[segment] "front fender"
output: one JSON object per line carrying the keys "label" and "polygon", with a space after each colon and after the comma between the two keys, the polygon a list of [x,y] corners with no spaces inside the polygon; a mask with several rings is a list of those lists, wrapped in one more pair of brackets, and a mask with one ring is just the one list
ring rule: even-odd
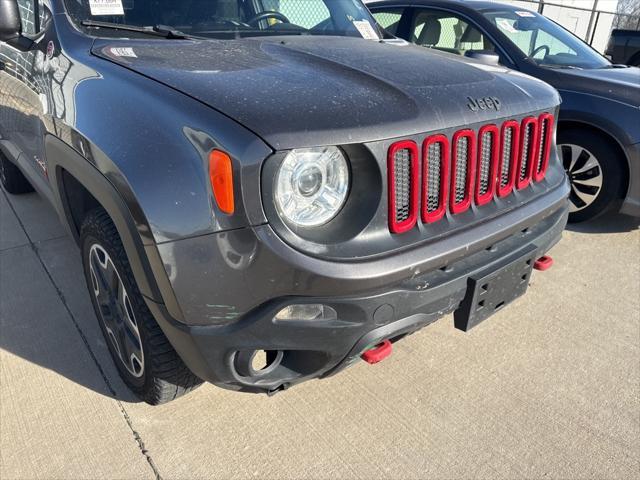
{"label": "front fender", "polygon": [[[59,95],[64,95],[65,117],[56,124],[55,133],[97,169],[118,191],[134,218],[144,244],[149,245],[265,223],[258,187],[262,161],[273,152],[260,138],[234,121],[205,105],[179,92],[109,61],[87,54],[80,59],[84,67],[82,76],[69,76]],[[227,215],[219,210],[212,193],[208,170],[208,157],[212,149],[221,149],[229,154],[233,162],[236,207],[234,215]]]}
{"label": "front fender", "polygon": [[560,121],[570,121],[583,123],[603,131],[615,139],[623,149],[628,145],[640,143],[640,123],[638,119],[640,115],[640,108],[621,102],[595,95],[590,95],[583,92],[575,92],[568,90],[560,90],[562,101],[560,113]]}

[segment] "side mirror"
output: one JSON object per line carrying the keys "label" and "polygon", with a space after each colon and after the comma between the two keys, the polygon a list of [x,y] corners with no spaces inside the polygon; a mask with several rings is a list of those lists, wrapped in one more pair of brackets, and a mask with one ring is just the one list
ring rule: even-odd
{"label": "side mirror", "polygon": [[482,50],[470,50],[465,52],[465,56],[479,61],[486,64],[491,65],[499,65],[500,58],[497,54],[492,51]]}
{"label": "side mirror", "polygon": [[33,38],[22,34],[22,28],[20,15],[17,0],[0,0],[0,42],[4,42],[17,49],[23,51],[27,51],[31,49],[35,41],[42,37],[42,33]]}

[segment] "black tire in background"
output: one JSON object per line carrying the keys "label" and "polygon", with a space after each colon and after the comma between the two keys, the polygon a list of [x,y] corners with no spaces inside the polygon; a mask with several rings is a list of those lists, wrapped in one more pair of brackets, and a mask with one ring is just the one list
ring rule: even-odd
{"label": "black tire in background", "polygon": [[575,223],[590,220],[606,213],[619,206],[626,184],[625,172],[623,164],[624,160],[609,139],[590,130],[572,129],[559,130],[557,140],[560,158],[569,177],[571,184],[569,222]]}
{"label": "black tire in background", "polygon": [[22,194],[34,191],[31,185],[18,168],[18,167],[8,160],[0,150],[0,182],[5,190],[11,194]]}
{"label": "black tire in background", "polygon": [[[85,277],[94,309],[113,360],[121,377],[130,389],[143,400],[152,405],[163,404],[182,396],[199,386],[203,382],[190,371],[173,348],[150,312],[136,284],[123,246],[115,226],[106,212],[100,208],[88,213],[81,227],[81,239],[82,255]],[[125,354],[135,351],[135,356]]]}

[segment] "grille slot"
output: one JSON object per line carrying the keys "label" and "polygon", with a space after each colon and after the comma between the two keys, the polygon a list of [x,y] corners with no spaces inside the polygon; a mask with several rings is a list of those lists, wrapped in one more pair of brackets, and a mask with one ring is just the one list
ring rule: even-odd
{"label": "grille slot", "polygon": [[500,187],[504,188],[509,185],[512,163],[511,161],[513,156],[513,141],[516,134],[516,127],[514,126],[504,128],[502,151],[500,182]]}
{"label": "grille slot", "polygon": [[391,231],[395,233],[401,233],[410,229],[415,225],[417,219],[418,203],[418,147],[413,141],[402,141],[392,145],[389,151],[388,162],[388,185],[390,210],[389,211],[389,226]]}
{"label": "grille slot", "polygon": [[471,201],[471,191],[473,183],[475,151],[475,133],[471,130],[463,130],[456,133],[453,139],[451,177],[451,200],[450,205],[451,213],[456,214],[464,212],[469,208]]}
{"label": "grille slot", "polygon": [[409,149],[401,149],[396,152],[394,158],[395,186],[395,211],[396,221],[401,223],[407,220],[410,215],[410,190],[411,174],[410,170],[411,156]]}
{"label": "grille slot", "polygon": [[539,129],[537,146],[538,150],[538,156],[535,170],[532,175],[534,181],[539,182],[544,178],[549,162],[553,131],[554,116],[550,114],[546,113],[539,116]]}
{"label": "grille slot", "polygon": [[521,157],[522,159],[520,166],[519,177],[520,180],[524,180],[526,177],[530,156],[531,149],[533,145],[533,135],[534,131],[532,123],[529,123],[525,125],[523,137],[523,145]]}
{"label": "grille slot", "polygon": [[491,168],[492,152],[494,145],[494,136],[493,132],[487,131],[482,134],[481,139],[481,149],[479,159],[479,179],[478,190],[480,195],[484,195],[488,192],[489,188],[490,172]]}
{"label": "grille slot", "polygon": [[426,139],[423,146],[423,166],[422,173],[423,177],[422,206],[422,221],[426,223],[437,221],[445,215],[448,188],[449,150],[449,142],[446,136],[440,135],[435,135]]}
{"label": "grille slot", "polygon": [[427,184],[427,212],[431,213],[437,210],[440,206],[441,183],[440,185],[441,175],[442,143],[433,143],[428,147],[427,166],[428,181]]}
{"label": "grille slot", "polygon": [[459,203],[463,201],[465,196],[466,190],[469,150],[469,142],[468,137],[463,137],[457,142],[456,149],[456,164],[455,187],[455,204]]}
{"label": "grille slot", "polygon": [[477,173],[475,196],[475,203],[479,206],[486,204],[492,200],[496,186],[496,171],[498,167],[499,154],[498,147],[499,131],[496,125],[488,125],[481,128],[478,134],[478,153],[476,169]]}
{"label": "grille slot", "polygon": [[[539,127],[539,144],[540,146],[544,145],[545,141],[547,125],[547,121],[541,121]],[[538,157],[536,167],[536,172],[539,173],[543,166],[544,148],[538,148]]]}
{"label": "grille slot", "polygon": [[537,140],[537,119],[532,117],[527,117],[522,121],[521,132],[521,137],[520,160],[516,185],[518,189],[524,188],[530,183],[532,171],[537,158],[538,145]]}

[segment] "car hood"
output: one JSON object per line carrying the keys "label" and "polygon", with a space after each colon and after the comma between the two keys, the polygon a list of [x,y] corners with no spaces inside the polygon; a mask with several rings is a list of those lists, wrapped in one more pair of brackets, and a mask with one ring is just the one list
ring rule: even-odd
{"label": "car hood", "polygon": [[[275,149],[373,141],[464,125],[554,107],[559,102],[558,93],[542,82],[500,67],[487,66],[467,59],[403,43],[388,43],[345,37],[287,36],[256,39],[185,41],[100,40],[94,45],[92,53],[180,91],[232,118],[261,137]],[[502,111],[469,109],[467,98],[498,97]]]}
{"label": "car hood", "polygon": [[587,69],[562,69],[557,77],[557,81],[552,83],[560,90],[570,90],[588,94],[596,95],[618,101],[636,107],[640,107],[640,68],[633,67],[623,68]]}

